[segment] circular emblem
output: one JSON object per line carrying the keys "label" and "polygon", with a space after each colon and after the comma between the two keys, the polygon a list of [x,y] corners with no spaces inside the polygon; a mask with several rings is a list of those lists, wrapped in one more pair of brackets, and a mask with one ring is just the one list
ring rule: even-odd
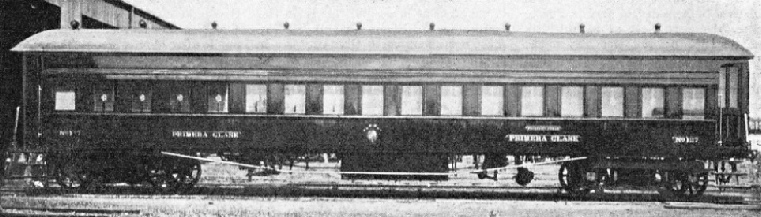
{"label": "circular emblem", "polygon": [[376,143],[376,142],[379,138],[381,130],[380,127],[377,126],[377,124],[370,124],[364,128],[363,131],[365,135],[366,138],[372,143]]}
{"label": "circular emblem", "polygon": [[176,98],[178,100],[176,101],[182,102],[184,100],[184,96],[182,94],[178,94]]}
{"label": "circular emblem", "polygon": [[107,101],[108,97],[107,94],[103,94],[101,95],[101,99],[103,102]]}
{"label": "circular emblem", "polygon": [[215,99],[217,102],[221,102],[222,101],[222,97],[219,93],[218,95],[216,95]]}
{"label": "circular emblem", "polygon": [[144,94],[140,94],[139,96],[139,100],[142,102],[146,100],[146,98]]}

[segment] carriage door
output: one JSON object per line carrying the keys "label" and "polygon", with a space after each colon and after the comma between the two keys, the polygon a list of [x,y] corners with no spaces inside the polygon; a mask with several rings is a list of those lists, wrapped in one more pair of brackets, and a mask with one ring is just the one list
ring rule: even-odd
{"label": "carriage door", "polygon": [[743,120],[744,116],[741,108],[744,106],[741,94],[743,94],[742,83],[741,68],[736,65],[725,65],[720,70],[718,93],[719,117],[720,117],[718,129],[720,142],[725,146],[737,146],[742,145],[742,141],[744,141],[744,127]]}

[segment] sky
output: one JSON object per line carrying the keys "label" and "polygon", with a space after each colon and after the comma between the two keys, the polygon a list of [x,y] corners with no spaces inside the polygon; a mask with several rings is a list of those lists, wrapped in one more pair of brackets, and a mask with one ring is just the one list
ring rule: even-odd
{"label": "sky", "polygon": [[[288,22],[291,29],[327,30],[346,29],[355,29],[358,22],[363,23],[363,29],[426,30],[429,23],[435,23],[436,29],[503,30],[505,23],[510,23],[512,31],[547,32],[578,32],[579,24],[584,23],[586,33],[615,33],[652,32],[655,23],[661,23],[661,32],[697,32],[718,34],[735,40],[756,55],[761,55],[761,0],[525,0],[495,0],[491,1],[475,0],[253,0],[123,0],[184,29],[209,29],[212,22],[218,23],[218,29],[283,29],[283,23]],[[751,116],[761,118],[761,56],[751,60]]]}

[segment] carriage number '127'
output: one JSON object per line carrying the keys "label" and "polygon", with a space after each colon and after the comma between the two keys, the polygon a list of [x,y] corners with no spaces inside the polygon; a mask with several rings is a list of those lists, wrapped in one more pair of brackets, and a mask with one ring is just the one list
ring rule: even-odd
{"label": "carriage number '127'", "polygon": [[674,143],[698,143],[699,139],[699,137],[681,136],[673,136],[672,139]]}

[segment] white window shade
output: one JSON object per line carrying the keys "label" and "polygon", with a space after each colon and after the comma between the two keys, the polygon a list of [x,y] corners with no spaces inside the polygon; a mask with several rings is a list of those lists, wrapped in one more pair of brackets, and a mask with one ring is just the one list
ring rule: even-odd
{"label": "white window shade", "polygon": [[[462,86],[441,86],[441,116],[458,116],[462,115],[463,109]],[[421,110],[422,113],[422,107]]]}
{"label": "white window shade", "polygon": [[521,86],[521,116],[543,116],[544,113],[543,92],[544,89],[543,86]]}
{"label": "white window shade", "polygon": [[401,115],[422,115],[422,86],[402,86],[402,98]]}
{"label": "white window shade", "polygon": [[284,114],[305,114],[305,105],[306,101],[305,92],[305,85],[285,85],[284,90],[284,101],[285,109]]}
{"label": "white window shade", "polygon": [[76,96],[75,91],[71,90],[63,90],[61,91],[56,91],[55,94],[55,102],[54,109],[58,111],[72,111],[76,110]]}
{"label": "white window shade", "polygon": [[344,86],[323,86],[323,114],[330,115],[340,115],[344,114]]}
{"label": "white window shade", "polygon": [[383,116],[383,86],[362,86],[361,112],[363,116]]}
{"label": "white window shade", "polygon": [[267,108],[267,85],[246,85],[245,89],[246,93],[245,100],[245,112],[250,113],[265,113]]}
{"label": "white window shade", "polygon": [[504,87],[500,86],[483,86],[481,92],[481,115],[486,116],[504,116]]}

